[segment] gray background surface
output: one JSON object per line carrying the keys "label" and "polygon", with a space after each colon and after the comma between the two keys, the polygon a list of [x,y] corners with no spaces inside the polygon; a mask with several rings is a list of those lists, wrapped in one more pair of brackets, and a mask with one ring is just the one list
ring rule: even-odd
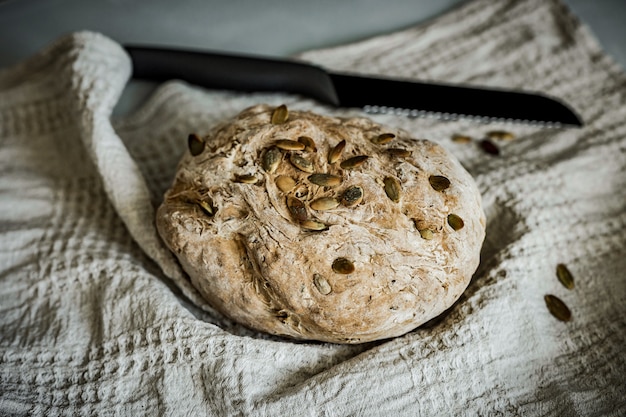
{"label": "gray background surface", "polygon": [[[86,29],[100,32],[122,43],[139,43],[176,46],[277,56],[286,56],[302,51],[350,42],[409,27],[437,16],[468,0],[269,0],[265,1],[245,0],[180,0],[176,1],[152,0],[0,0],[0,67],[6,67],[27,57],[65,33]],[[622,67],[626,68],[626,0],[563,0],[567,5],[590,27],[604,48]],[[133,109],[152,88],[149,84],[132,82],[115,111],[124,114]]]}

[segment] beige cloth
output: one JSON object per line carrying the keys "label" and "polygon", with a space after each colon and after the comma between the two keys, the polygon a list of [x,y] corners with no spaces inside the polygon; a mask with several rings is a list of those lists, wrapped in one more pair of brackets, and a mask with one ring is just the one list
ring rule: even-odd
{"label": "beige cloth", "polygon": [[[542,129],[520,125],[484,125],[466,121],[444,122],[390,115],[374,115],[377,121],[398,126],[448,147],[476,178],[483,196],[489,225],[480,268],[459,303],[439,321],[393,340],[357,346],[293,342],[247,331],[206,307],[157,237],[153,223],[154,209],[171,180],[189,132],[203,132],[249,105],[265,102],[338,115],[362,114],[356,109],[336,110],[299,97],[274,94],[242,94],[205,90],[177,82],[165,83],[137,114],[111,123],[111,111],[129,78],[130,61],[118,44],[98,34],[80,33],[61,39],[28,61],[0,73],[0,415],[249,415],[253,416],[626,415],[626,76],[603,52],[585,27],[557,0],[490,1],[476,0],[424,25],[350,45],[302,54],[304,58],[332,68],[417,78],[537,90],[559,97],[579,111],[587,125],[582,129]],[[500,158],[485,154],[474,144],[457,144],[449,139],[455,131],[479,138],[496,127],[512,130],[519,138],[503,145]],[[573,312],[572,322],[562,323],[548,313],[542,297],[551,292],[565,301]],[[576,288],[568,291],[555,279],[556,264],[567,263],[576,280]]]}

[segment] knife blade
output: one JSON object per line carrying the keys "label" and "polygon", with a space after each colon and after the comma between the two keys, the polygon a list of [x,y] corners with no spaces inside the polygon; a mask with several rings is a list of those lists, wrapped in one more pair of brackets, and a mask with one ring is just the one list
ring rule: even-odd
{"label": "knife blade", "polygon": [[540,93],[439,83],[330,71],[304,61],[171,48],[125,45],[133,65],[133,78],[164,82],[171,79],[180,79],[206,88],[247,92],[282,92],[302,95],[336,107],[359,107],[373,113],[384,113],[391,112],[416,117],[431,115],[444,119],[470,118],[480,122],[524,122],[552,127],[565,126],[582,126],[583,122],[570,107],[556,99]]}

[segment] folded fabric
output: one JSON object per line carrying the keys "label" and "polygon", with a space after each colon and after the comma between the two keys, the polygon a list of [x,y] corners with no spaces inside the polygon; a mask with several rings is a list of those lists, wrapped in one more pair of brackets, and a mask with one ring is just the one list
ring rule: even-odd
{"label": "folded fabric", "polygon": [[[153,215],[172,179],[190,132],[202,133],[249,106],[263,102],[341,116],[364,115],[357,109],[334,109],[298,96],[209,91],[178,81],[166,82],[137,113],[112,122],[111,113],[131,74],[131,62],[119,44],[97,33],[83,32],[63,37],[29,60],[0,72],[0,415],[249,415],[253,416],[490,415],[626,415],[626,387],[626,77],[623,71],[605,55],[591,34],[558,0],[499,1],[476,0],[423,25],[348,45],[300,54],[301,58],[335,69],[538,91],[558,97],[578,111],[587,125],[581,129],[547,129],[522,125],[485,125],[463,120],[449,122],[384,114],[373,115],[376,121],[405,129],[418,138],[429,138],[451,150],[476,179],[483,196],[488,225],[479,270],[459,302],[443,317],[400,338],[355,346],[296,342],[253,332],[221,316],[203,301],[156,233]],[[483,152],[477,144],[490,130],[511,130],[517,139],[501,143],[498,157]],[[572,320],[563,323],[550,314],[543,299],[546,294],[555,294],[571,308]],[[558,282],[555,271],[557,263],[566,264],[576,281],[571,291]],[[459,133],[476,139],[470,143],[457,143],[451,138]]]}

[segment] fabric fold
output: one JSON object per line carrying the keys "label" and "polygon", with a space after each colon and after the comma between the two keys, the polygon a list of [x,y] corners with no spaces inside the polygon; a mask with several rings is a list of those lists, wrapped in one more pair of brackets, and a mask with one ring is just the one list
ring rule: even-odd
{"label": "fabric fold", "polygon": [[[622,415],[626,413],[624,344],[626,331],[626,251],[626,75],[601,49],[589,30],[558,0],[489,1],[476,0],[422,25],[347,45],[303,53],[299,57],[333,69],[501,87],[520,87],[559,97],[578,111],[587,124],[581,129],[549,129],[513,124],[482,125],[463,120],[444,122],[429,118],[412,119],[390,114],[370,115],[378,122],[406,129],[415,137],[434,140],[454,153],[477,181],[484,200],[488,226],[479,269],[459,302],[442,317],[399,338],[357,346],[295,342],[254,332],[222,317],[199,297],[174,259],[161,243],[154,227],[154,212],[173,177],[190,132],[205,133],[250,105],[265,103],[338,116],[365,115],[358,109],[334,109],[299,96],[211,91],[176,80],[163,84],[137,113],[112,122],[111,112],[132,73],[129,58],[118,44],[100,34],[85,32],[68,35],[28,60],[0,73],[0,414],[5,415],[425,415]],[[500,157],[485,154],[477,144],[491,129],[513,131],[515,140],[499,143]],[[572,321],[563,324],[548,313],[543,296],[558,295],[572,310]],[[558,263],[567,264],[577,284],[572,291],[561,286],[554,273]],[[455,132],[474,138],[468,145],[452,141]]]}

